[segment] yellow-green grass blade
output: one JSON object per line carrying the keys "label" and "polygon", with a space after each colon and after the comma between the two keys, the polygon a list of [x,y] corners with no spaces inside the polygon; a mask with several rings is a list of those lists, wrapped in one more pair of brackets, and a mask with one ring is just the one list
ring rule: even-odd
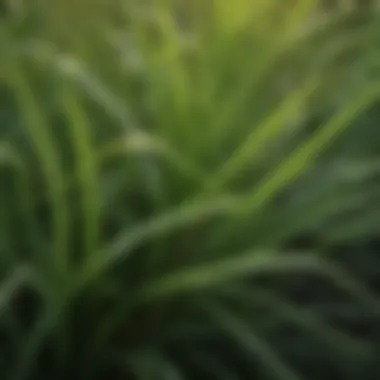
{"label": "yellow-green grass blade", "polygon": [[243,214],[248,214],[261,210],[269,200],[293,181],[311,165],[319,154],[325,150],[330,144],[350,126],[352,121],[375,101],[380,97],[380,83],[374,83],[363,91],[359,96],[340,110],[327,122],[318,128],[316,132],[305,142],[301,144],[295,150],[287,159],[272,172],[268,174],[251,194],[247,195],[246,199],[242,203],[241,210]]}
{"label": "yellow-green grass blade", "polygon": [[90,260],[91,255],[95,253],[98,248],[100,240],[102,212],[101,209],[101,194],[98,162],[96,155],[93,139],[93,127],[89,122],[79,98],[73,88],[67,85],[62,92],[62,101],[70,133],[74,151],[77,173],[77,177],[81,191],[81,195],[83,227],[85,254],[85,261]]}
{"label": "yellow-green grass blade", "polygon": [[[223,104],[218,104],[218,108],[215,113],[216,116],[210,126],[214,139],[213,143],[218,145],[225,137],[226,131],[233,127],[235,124],[242,106],[247,99],[247,97],[252,95],[252,89],[257,91],[261,78],[265,77],[267,73],[273,70],[275,62],[290,48],[297,42],[295,37],[299,33],[300,21],[313,9],[315,1],[299,1],[292,11],[286,9],[284,18],[285,22],[284,30],[273,35],[267,36],[267,51],[260,52],[252,63],[250,67],[244,70],[245,75],[241,75],[241,81],[237,83],[236,87],[226,98]],[[260,20],[260,13],[257,18],[259,23],[264,22]],[[232,7],[225,2],[224,7]]]}
{"label": "yellow-green grass blade", "polygon": [[245,165],[254,165],[256,157],[260,155],[265,148],[267,143],[272,139],[278,138],[284,129],[288,128],[292,120],[301,112],[307,101],[309,96],[316,89],[317,85],[315,81],[312,81],[299,90],[287,96],[277,108],[271,112],[267,119],[255,127],[252,127],[252,131],[247,137],[241,146],[236,149],[231,156],[215,173],[206,184],[206,189],[213,191],[217,191],[225,185],[241,172]]}

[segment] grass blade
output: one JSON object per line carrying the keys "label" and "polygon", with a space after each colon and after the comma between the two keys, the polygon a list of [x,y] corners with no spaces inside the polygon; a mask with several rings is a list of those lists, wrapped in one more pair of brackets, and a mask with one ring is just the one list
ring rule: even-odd
{"label": "grass blade", "polygon": [[114,265],[117,261],[125,259],[131,255],[135,247],[147,240],[183,228],[208,219],[231,213],[235,210],[237,200],[232,197],[226,197],[212,201],[195,204],[184,205],[170,212],[165,213],[132,228],[129,227],[124,231],[111,243],[109,247],[93,256],[91,261],[87,267],[83,270],[79,277],[79,283],[86,283],[96,278],[104,273],[110,266]]}
{"label": "grass blade", "polygon": [[380,85],[376,83],[370,86],[353,101],[336,114],[332,119],[318,129],[311,138],[301,145],[273,172],[268,175],[262,182],[242,203],[242,212],[245,214],[258,211],[263,208],[268,201],[276,194],[301,174],[329,144],[343,132],[358,115],[361,112],[377,100],[380,94]]}
{"label": "grass blade", "polygon": [[77,177],[80,182],[83,212],[82,211],[84,234],[85,260],[90,260],[91,255],[97,250],[100,241],[101,213],[101,194],[99,180],[99,172],[98,163],[96,159],[95,148],[92,139],[92,129],[89,123],[79,100],[74,91],[67,87],[63,93],[63,103],[66,110],[66,114],[74,148],[77,168]]}
{"label": "grass blade", "polygon": [[206,310],[211,318],[219,325],[221,329],[229,335],[231,339],[249,353],[258,358],[262,365],[266,370],[266,372],[271,373],[276,379],[283,380],[301,380],[302,378],[296,371],[287,366],[277,355],[269,344],[262,339],[248,326],[239,318],[232,313],[220,307],[212,307],[208,306]]}
{"label": "grass blade", "polygon": [[24,74],[22,69],[17,62],[9,62],[9,77],[7,78],[17,100],[21,114],[23,118],[42,168],[51,205],[51,210],[53,218],[53,252],[54,270],[58,274],[58,278],[62,280],[62,276],[66,274],[69,266],[68,257],[68,252],[69,218],[66,203],[66,196],[64,188],[64,180],[57,148],[50,131],[50,126],[39,104],[37,103],[36,96],[32,91]]}

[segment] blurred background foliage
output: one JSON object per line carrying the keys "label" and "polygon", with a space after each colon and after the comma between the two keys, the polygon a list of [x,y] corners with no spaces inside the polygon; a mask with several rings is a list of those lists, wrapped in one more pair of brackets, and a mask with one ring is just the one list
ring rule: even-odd
{"label": "blurred background foliage", "polygon": [[377,379],[380,374],[380,261],[379,250],[380,214],[379,47],[380,25],[378,1],[254,0],[1,0],[0,37],[0,374],[4,380],[83,379],[173,380],[212,379],[230,380]]}

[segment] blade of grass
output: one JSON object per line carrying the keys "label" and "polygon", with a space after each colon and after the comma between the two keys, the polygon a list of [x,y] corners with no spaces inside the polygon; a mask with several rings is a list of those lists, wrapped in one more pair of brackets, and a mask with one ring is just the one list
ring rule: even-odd
{"label": "blade of grass", "polygon": [[62,92],[62,102],[65,109],[68,122],[68,126],[71,133],[76,160],[77,172],[77,177],[80,183],[82,198],[82,204],[83,210],[82,214],[84,233],[85,261],[90,260],[91,255],[97,250],[100,241],[101,213],[101,194],[99,180],[99,170],[94,149],[94,144],[92,140],[92,129],[78,98],[72,89],[67,86]]}
{"label": "blade of grass", "polygon": [[284,253],[280,255],[274,251],[259,251],[255,249],[242,254],[232,255],[228,258],[216,260],[207,264],[186,268],[169,274],[146,285],[141,292],[141,299],[146,301],[152,299],[170,297],[183,293],[190,292],[212,287],[234,279],[260,275],[282,273],[287,274],[300,273],[311,274],[325,278],[338,288],[344,290],[364,303],[377,313],[380,312],[380,301],[366,287],[351,276],[326,260],[315,255],[300,253]]}
{"label": "blade of grass", "polygon": [[75,82],[84,92],[86,94],[101,107],[116,121],[121,125],[126,132],[131,132],[139,128],[138,122],[137,121],[123,100],[117,97],[108,87],[105,83],[104,83],[92,73],[90,68],[70,55],[52,54],[51,53],[50,60],[60,72],[70,80]]}
{"label": "blade of grass", "polygon": [[209,317],[213,319],[228,336],[248,353],[259,359],[266,372],[272,374],[275,378],[283,380],[301,380],[302,378],[297,372],[286,365],[267,342],[256,334],[251,327],[246,324],[243,320],[224,308],[210,304],[204,307]]}
{"label": "blade of grass", "polygon": [[[293,236],[297,236],[301,231],[319,231],[318,234],[325,234],[324,230],[328,229],[326,235],[330,235],[329,229],[331,225],[325,226],[333,218],[347,212],[365,207],[368,203],[370,199],[376,201],[380,189],[377,185],[376,187],[367,189],[362,188],[347,190],[343,193],[340,187],[330,193],[313,196],[312,198],[298,204],[290,204],[283,207],[278,207],[278,213],[273,223],[267,224],[263,223],[263,228],[259,227],[259,242],[275,245],[287,240]],[[371,230],[365,231],[370,234]],[[353,236],[348,233],[346,236]],[[375,214],[374,209],[371,213]],[[363,230],[367,229],[364,226]]]}
{"label": "blade of grass", "polygon": [[68,80],[73,82],[93,101],[100,107],[105,110],[112,119],[119,123],[125,131],[130,132],[135,130],[140,127],[130,109],[126,106],[125,102],[112,92],[109,87],[94,74],[88,65],[69,54],[62,54],[56,49],[43,40],[38,40],[29,42],[28,48],[21,51],[19,55],[23,57],[25,56],[35,62],[45,65],[50,69],[52,68]]}
{"label": "blade of grass", "polygon": [[380,95],[380,87],[379,82],[371,85],[325,124],[318,128],[311,138],[297,148],[284,162],[265,178],[262,182],[242,203],[241,211],[244,214],[260,211],[273,196],[299,176],[315,159],[329,145],[342,133],[359,114],[377,100]]}
{"label": "blade of grass", "polygon": [[[241,82],[237,84],[236,89],[229,94],[224,104],[218,104],[218,111],[214,112],[216,116],[210,128],[214,135],[213,143],[219,146],[225,137],[225,131],[234,125],[241,107],[245,102],[248,96],[252,96],[252,89],[256,89],[256,93],[259,88],[258,84],[263,77],[272,69],[275,62],[292,46],[295,41],[294,37],[298,32],[299,24],[306,14],[314,7],[315,0],[297,2],[292,11],[285,17],[286,21],[284,28],[283,33],[279,33],[268,38],[270,42],[268,46],[268,51],[261,53],[254,63],[252,68],[247,71],[247,75],[241,76]],[[228,5],[223,6],[228,7]]]}
{"label": "blade of grass", "polygon": [[253,166],[255,158],[265,149],[267,143],[274,138],[278,138],[282,130],[288,128],[290,120],[295,117],[305,104],[310,94],[317,88],[316,81],[312,81],[303,87],[285,98],[282,102],[267,118],[264,122],[253,128],[253,131],[248,135],[243,144],[236,149],[231,156],[215,173],[206,184],[206,189],[213,191],[217,191],[238,175],[243,167],[248,164]]}
{"label": "blade of grass", "polygon": [[37,97],[32,91],[22,68],[16,60],[9,62],[7,81],[13,91],[30,137],[34,145],[36,154],[40,162],[45,179],[49,198],[50,199],[53,222],[53,267],[60,281],[67,273],[69,265],[68,254],[69,217],[66,205],[66,195],[64,189],[64,180],[57,148],[50,131],[51,126],[44,114],[43,108],[37,103]]}
{"label": "blade of grass", "polygon": [[138,154],[147,154],[154,155],[165,158],[169,164],[176,168],[178,173],[194,180],[199,183],[203,180],[205,175],[204,171],[173,148],[164,141],[156,137],[146,133],[141,132],[120,138],[112,142],[107,143],[105,147],[100,151],[98,159],[102,164],[115,158],[124,156],[129,157],[129,155],[133,153]]}
{"label": "blade of grass", "polygon": [[34,214],[34,207],[35,203],[32,197],[32,192],[29,185],[29,174],[24,159],[14,147],[9,144],[4,143],[0,145],[0,165],[6,165],[11,167],[14,171],[18,195],[19,202],[23,217],[31,249],[36,263],[41,263],[42,266],[46,265],[46,256],[45,258],[41,255],[45,250],[47,244],[43,240],[41,231],[39,229],[38,223]]}
{"label": "blade of grass", "polygon": [[335,352],[344,352],[345,354],[356,355],[367,352],[368,346],[359,341],[347,334],[325,323],[317,314],[300,307],[278,296],[272,291],[244,286],[237,286],[229,285],[225,290],[225,294],[236,300],[240,300],[246,305],[254,305],[261,304],[270,309],[271,313],[275,313],[278,318],[290,321],[304,330],[320,339]]}
{"label": "blade of grass", "polygon": [[81,272],[78,279],[79,283],[85,284],[103,274],[104,272],[118,261],[127,259],[133,252],[133,248],[137,246],[148,239],[172,232],[179,229],[190,226],[196,223],[220,216],[232,213],[235,209],[237,199],[233,197],[223,197],[207,202],[200,202],[193,204],[183,205],[175,209],[159,215],[132,228],[128,227],[125,231],[121,232],[117,237],[106,249],[102,250],[92,257],[91,261]]}

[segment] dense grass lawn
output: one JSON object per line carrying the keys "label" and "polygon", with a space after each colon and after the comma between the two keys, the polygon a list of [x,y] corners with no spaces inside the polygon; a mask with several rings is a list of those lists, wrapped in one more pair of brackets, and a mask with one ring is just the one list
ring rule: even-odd
{"label": "dense grass lawn", "polygon": [[380,375],[380,138],[379,17],[376,5],[323,8],[319,1],[307,0],[63,0],[1,1],[0,41],[0,379],[9,380],[122,380],[304,380],[377,380]]}

